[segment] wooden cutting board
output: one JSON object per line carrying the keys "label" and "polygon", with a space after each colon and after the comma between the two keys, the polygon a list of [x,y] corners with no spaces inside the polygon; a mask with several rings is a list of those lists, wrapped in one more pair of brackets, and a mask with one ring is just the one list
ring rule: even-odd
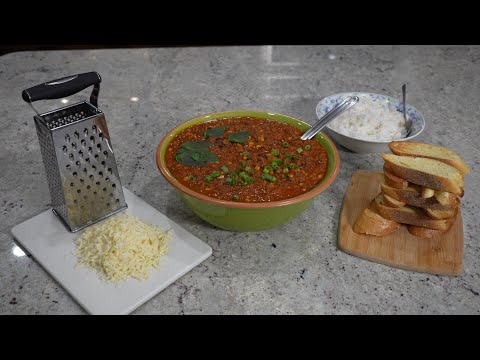
{"label": "wooden cutting board", "polygon": [[410,234],[404,224],[393,234],[382,237],[355,233],[352,227],[357,218],[363,210],[380,191],[380,172],[375,172],[360,170],[354,173],[344,197],[340,218],[338,236],[338,248],[347,253],[375,262],[404,269],[434,274],[456,276],[461,272],[463,263],[464,241],[462,216],[460,208],[455,223],[448,232],[432,239],[417,237]]}

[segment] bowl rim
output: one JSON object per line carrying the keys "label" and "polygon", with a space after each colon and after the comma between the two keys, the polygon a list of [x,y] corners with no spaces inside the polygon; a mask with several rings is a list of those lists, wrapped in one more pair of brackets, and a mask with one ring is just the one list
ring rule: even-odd
{"label": "bowl rim", "polygon": [[[166,142],[177,129],[182,126],[197,119],[224,113],[227,112],[253,112],[283,116],[299,122],[311,127],[311,125],[300,119],[287,115],[272,111],[245,109],[234,109],[211,113],[195,117],[185,121],[171,129],[163,138],[157,147],[156,156],[157,167],[168,182],[174,186],[178,190],[192,197],[205,202],[223,207],[247,209],[261,209],[279,207],[299,203],[312,198],[318,195],[322,192],[334,181],[338,174],[340,165],[340,157],[337,148],[331,139],[322,132],[318,132],[327,140],[333,150],[335,161],[335,166],[331,175],[326,181],[319,186],[312,189],[303,194],[299,195],[295,197],[276,201],[256,203],[237,202],[219,199],[200,194],[183,185],[175,178],[162,166],[161,159],[161,150]],[[206,120],[210,121],[214,119]]]}
{"label": "bowl rim", "polygon": [[[326,128],[334,133],[345,137],[354,140],[371,144],[387,144],[393,141],[407,141],[412,139],[416,137],[424,131],[426,124],[425,118],[421,112],[413,106],[407,102],[406,106],[408,106],[420,115],[422,122],[420,130],[416,133],[407,137],[401,139],[377,141],[361,139],[338,132],[332,129],[327,124]],[[318,119],[318,108],[321,102],[326,99],[330,97],[343,95],[348,94],[363,94],[378,95],[393,99],[400,102],[400,100],[392,96],[383,94],[367,92],[355,91],[345,92],[329,95],[324,97],[316,104],[315,112]]]}

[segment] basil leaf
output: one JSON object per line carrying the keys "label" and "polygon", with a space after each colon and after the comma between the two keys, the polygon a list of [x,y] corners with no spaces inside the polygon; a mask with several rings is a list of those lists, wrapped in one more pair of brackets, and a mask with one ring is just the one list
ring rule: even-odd
{"label": "basil leaf", "polygon": [[249,135],[250,137],[250,132],[248,131],[239,131],[241,132],[234,133],[230,135],[229,134],[228,140],[232,142],[241,143],[245,142],[248,138]]}
{"label": "basil leaf", "polygon": [[209,141],[205,140],[200,141],[192,141],[183,143],[177,151],[176,156],[176,160],[184,165],[191,166],[204,166],[206,162],[214,162],[219,161],[218,157],[207,149],[213,144]]}
{"label": "basil leaf", "polygon": [[207,129],[204,134],[205,138],[213,137],[216,138],[220,137],[224,132],[226,127],[224,126],[219,126],[221,127],[211,128]]}
{"label": "basil leaf", "polygon": [[182,164],[188,166],[200,166],[200,167],[204,166],[205,162],[201,160],[194,160],[191,155],[193,155],[190,153],[185,155],[188,155],[183,157],[182,157],[179,159],[177,155],[177,161]]}
{"label": "basil leaf", "polygon": [[204,161],[209,162],[214,162],[219,161],[219,158],[214,154],[210,152],[208,152],[204,154]]}
{"label": "basil leaf", "polygon": [[201,140],[197,141],[194,141],[186,142],[181,145],[181,148],[189,150],[200,151],[207,151],[208,149],[212,144],[210,141],[206,140]]}

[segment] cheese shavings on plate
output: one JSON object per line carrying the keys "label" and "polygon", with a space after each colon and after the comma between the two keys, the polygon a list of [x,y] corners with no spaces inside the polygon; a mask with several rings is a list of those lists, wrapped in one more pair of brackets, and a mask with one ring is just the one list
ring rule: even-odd
{"label": "cheese shavings on plate", "polygon": [[165,232],[159,227],[148,224],[133,216],[122,213],[87,228],[81,236],[76,241],[77,248],[76,253],[78,262],[76,266],[83,266],[98,271],[107,282],[118,283],[134,277],[139,280],[145,280],[149,278],[151,269],[157,269],[162,256],[166,254],[168,249],[168,243],[172,235],[172,230]]}

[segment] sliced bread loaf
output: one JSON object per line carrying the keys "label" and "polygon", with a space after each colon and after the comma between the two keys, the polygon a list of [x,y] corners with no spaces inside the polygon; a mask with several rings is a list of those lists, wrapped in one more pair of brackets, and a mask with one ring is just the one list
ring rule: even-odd
{"label": "sliced bread loaf", "polygon": [[390,187],[385,184],[381,184],[381,189],[383,194],[388,196],[394,199],[409,205],[424,208],[428,208],[434,210],[446,211],[450,210],[454,210],[457,206],[456,197],[454,196],[447,202],[443,204],[438,201],[435,196],[428,198],[423,198],[420,193],[416,191],[413,187],[409,187],[406,189],[398,189]]}
{"label": "sliced bread loaf", "polygon": [[426,158],[416,157],[400,156],[392,154],[383,154],[382,156],[389,169],[395,175],[411,183],[431,188],[437,190],[452,192],[456,194],[462,194],[464,182],[462,174],[454,167],[437,160]]}
{"label": "sliced bread loaf", "polygon": [[382,194],[379,194],[375,199],[377,209],[379,214],[386,219],[400,223],[424,227],[431,229],[442,230],[447,230],[455,220],[456,217],[440,220],[431,218],[423,209],[406,205],[400,208],[393,208],[388,206],[385,201]]}

